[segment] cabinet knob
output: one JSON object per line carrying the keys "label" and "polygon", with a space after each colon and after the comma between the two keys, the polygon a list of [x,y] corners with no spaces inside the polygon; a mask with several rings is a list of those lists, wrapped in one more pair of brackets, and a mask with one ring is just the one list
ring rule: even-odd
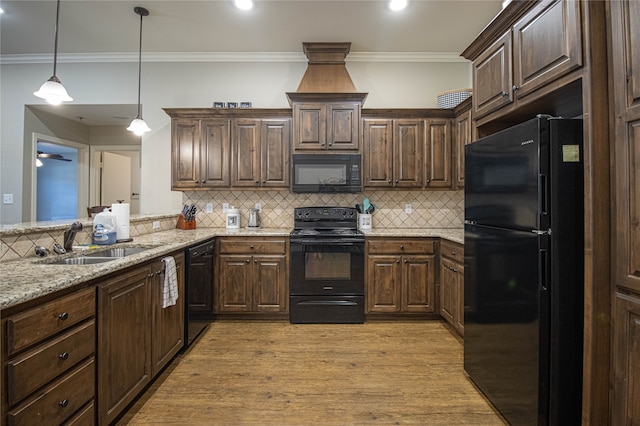
{"label": "cabinet knob", "polygon": [[258,180],[256,180],[255,183],[258,184],[261,182]]}
{"label": "cabinet knob", "polygon": [[517,85],[513,85],[512,88],[512,89],[514,92],[520,89],[519,88]]}
{"label": "cabinet knob", "polygon": [[254,259],[254,263],[257,263],[257,259]]}
{"label": "cabinet knob", "polygon": [[390,179],[389,178],[388,183],[391,183],[393,181]]}
{"label": "cabinet knob", "polygon": [[250,249],[254,249],[254,245],[250,245]]}
{"label": "cabinet knob", "polygon": [[426,179],[426,182],[427,184],[430,183],[430,179]]}
{"label": "cabinet knob", "polygon": [[64,352],[59,354],[59,359],[65,361],[63,360],[67,360],[69,356],[68,352]]}
{"label": "cabinet knob", "polygon": [[404,248],[404,246],[402,245],[400,245],[400,250],[403,250]]}
{"label": "cabinet knob", "polygon": [[508,96],[508,93],[504,91],[500,94],[504,97]]}
{"label": "cabinet knob", "polygon": [[266,180],[263,180],[262,182],[263,184],[266,183]]}
{"label": "cabinet knob", "polygon": [[198,180],[193,181],[197,184],[201,183],[198,181],[200,180]]}
{"label": "cabinet knob", "polygon": [[396,183],[398,183],[400,181],[396,179],[395,182]]}
{"label": "cabinet knob", "polygon": [[201,180],[202,184],[206,183],[206,180],[202,180],[202,182]]}
{"label": "cabinet knob", "polygon": [[158,270],[160,271],[156,271],[155,274],[155,275],[159,275],[162,274],[163,270]]}
{"label": "cabinet knob", "polygon": [[250,263],[250,260],[248,259],[247,258],[246,263]]}
{"label": "cabinet knob", "polygon": [[456,254],[456,252],[455,251],[451,251],[451,255],[455,256]]}
{"label": "cabinet knob", "polygon": [[404,263],[408,263],[407,262],[406,258],[405,260],[403,260]]}
{"label": "cabinet knob", "polygon": [[69,317],[68,313],[66,312],[64,312],[60,314],[59,313],[58,318],[63,321],[68,319]]}
{"label": "cabinet knob", "polygon": [[65,400],[59,401],[58,405],[62,408],[66,407],[69,403],[68,399],[63,399]]}
{"label": "cabinet knob", "polygon": [[400,262],[399,258],[397,261],[396,259],[396,263],[400,263]]}

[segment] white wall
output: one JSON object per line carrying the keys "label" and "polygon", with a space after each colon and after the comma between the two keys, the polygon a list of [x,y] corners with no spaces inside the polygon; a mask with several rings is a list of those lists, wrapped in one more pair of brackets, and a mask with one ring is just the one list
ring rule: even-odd
{"label": "white wall", "polygon": [[[289,108],[285,93],[295,91],[306,68],[306,62],[278,62],[142,63],[142,94],[143,116],[153,131],[142,137],[141,213],[171,213],[181,210],[182,193],[170,191],[170,119],[161,108],[194,107],[210,107],[214,101],[250,101],[257,108]],[[347,62],[347,66],[357,91],[369,93],[364,108],[435,108],[437,93],[460,88],[471,87],[469,65],[465,62],[432,63],[428,62]],[[32,158],[32,153],[25,153],[24,144],[31,139],[31,129],[25,129],[25,105],[41,104],[41,100],[32,94],[51,74],[51,64],[2,64],[0,68],[0,91],[2,95],[0,107],[1,132],[0,147],[0,192],[14,194],[14,205],[0,205],[0,223],[6,224],[23,222],[22,200],[23,188],[23,166],[25,158]],[[112,104],[137,103],[137,63],[58,63],[57,74],[77,104]]]}

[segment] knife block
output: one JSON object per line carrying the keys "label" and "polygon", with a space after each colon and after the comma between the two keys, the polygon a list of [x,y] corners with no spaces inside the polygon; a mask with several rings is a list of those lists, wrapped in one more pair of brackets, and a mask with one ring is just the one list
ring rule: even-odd
{"label": "knife block", "polygon": [[188,230],[192,229],[196,229],[196,222],[195,220],[189,221],[185,221],[184,215],[181,213],[178,219],[176,227],[178,229]]}

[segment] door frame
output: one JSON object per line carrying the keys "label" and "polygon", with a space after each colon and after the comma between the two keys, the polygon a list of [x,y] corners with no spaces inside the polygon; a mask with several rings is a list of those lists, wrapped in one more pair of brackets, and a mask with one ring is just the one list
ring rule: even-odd
{"label": "door frame", "polygon": [[[101,192],[99,175],[101,164],[97,164],[96,158],[97,152],[110,151],[138,151],[140,154],[140,160],[141,162],[142,149],[141,145],[97,145],[89,147],[90,162],[89,163],[89,173],[91,185],[89,189],[89,205],[100,205],[97,201],[97,195]],[[139,168],[141,168],[141,164],[139,164]],[[138,198],[138,203],[141,201]]]}

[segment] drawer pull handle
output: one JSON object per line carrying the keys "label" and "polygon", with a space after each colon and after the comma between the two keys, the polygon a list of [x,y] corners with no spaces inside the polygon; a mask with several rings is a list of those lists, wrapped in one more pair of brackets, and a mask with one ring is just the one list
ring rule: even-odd
{"label": "drawer pull handle", "polygon": [[59,359],[65,361],[63,360],[67,360],[69,357],[69,356],[68,352],[64,352],[60,354],[59,355]]}
{"label": "drawer pull handle", "polygon": [[59,402],[59,406],[62,408],[66,407],[69,403],[68,399],[65,399]]}
{"label": "drawer pull handle", "polygon": [[64,312],[60,314],[59,313],[58,317],[60,320],[64,320],[63,321],[68,319],[69,317],[69,316],[67,312]]}
{"label": "drawer pull handle", "polygon": [[451,251],[451,255],[455,256],[456,254],[456,252],[455,251]]}

